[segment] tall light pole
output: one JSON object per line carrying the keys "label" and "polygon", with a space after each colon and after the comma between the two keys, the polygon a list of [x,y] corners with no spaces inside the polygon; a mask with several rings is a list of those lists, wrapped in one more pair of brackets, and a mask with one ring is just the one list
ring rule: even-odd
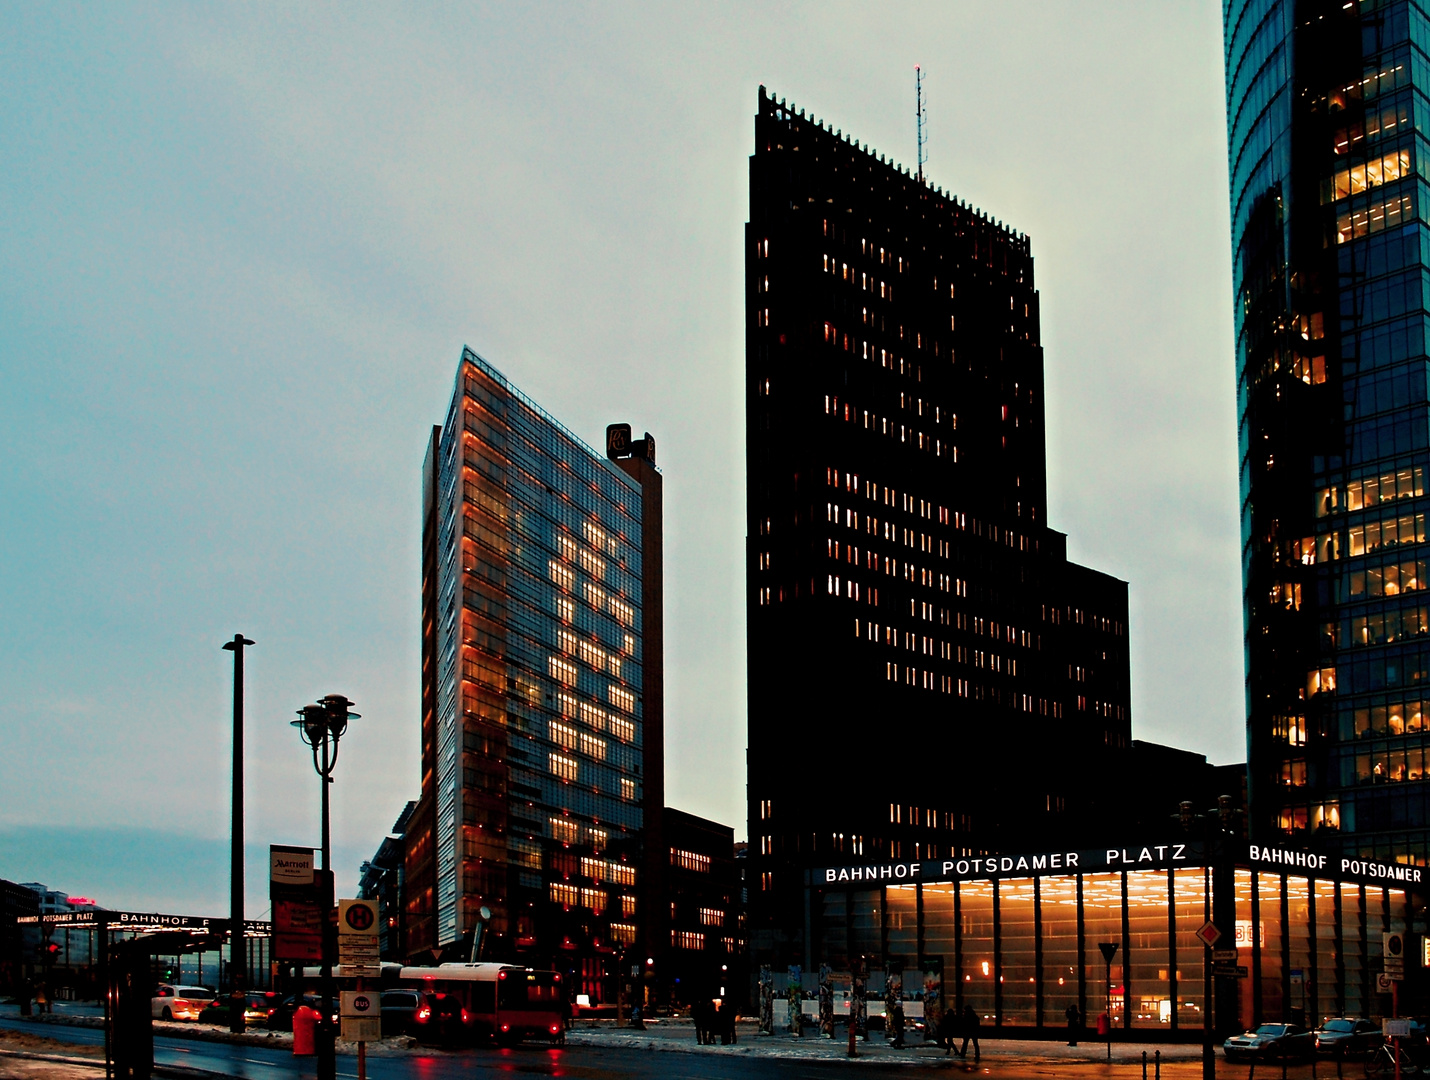
{"label": "tall light pole", "polygon": [[243,1033],[245,1025],[245,995],[247,979],[247,958],[244,916],[244,744],[243,715],[244,687],[244,648],[256,643],[238,633],[221,647],[233,653],[234,666],[233,687],[233,732],[231,858],[230,976],[231,980],[229,1017],[231,1033]]}
{"label": "tall light pole", "polygon": [[347,730],[348,720],[360,717],[348,708],[354,703],[341,694],[329,694],[318,703],[305,706],[297,712],[300,719],[290,722],[299,732],[302,739],[312,750],[314,767],[320,778],[321,790],[321,858],[322,882],[319,899],[324,911],[322,961],[320,970],[322,1005],[317,1053],[317,1080],[335,1080],[336,1070],[332,1017],[334,994],[332,967],[334,960],[335,928],[327,917],[334,904],[332,875],[330,865],[330,806],[329,787],[333,782],[332,773],[336,765],[340,739]]}

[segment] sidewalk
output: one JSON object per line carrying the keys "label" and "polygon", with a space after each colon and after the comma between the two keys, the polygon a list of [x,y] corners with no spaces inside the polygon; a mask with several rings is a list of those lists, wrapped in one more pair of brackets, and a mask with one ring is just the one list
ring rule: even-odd
{"label": "sidewalk", "polygon": [[[857,1043],[858,1059],[849,1061],[846,1029],[838,1028],[833,1040],[810,1034],[797,1039],[784,1032],[759,1036],[754,1023],[740,1022],[735,1045],[698,1045],[689,1020],[648,1020],[646,1030],[616,1029],[611,1021],[575,1022],[567,1037],[568,1045],[641,1051],[739,1056],[817,1062],[871,1063],[884,1067],[902,1065],[996,1078],[1089,1076],[1111,1080],[1141,1080],[1145,1053],[1147,1080],[1155,1080],[1159,1070],[1163,1080],[1201,1080],[1201,1047],[1197,1044],[1112,1043],[1110,1055],[1106,1043],[1085,1040],[1073,1048],[1064,1042],[981,1038],[981,1060],[962,1059],[914,1036],[903,1049],[894,1049],[877,1030]],[[1334,1061],[1287,1064],[1286,1080],[1328,1080],[1338,1075]],[[1249,1080],[1249,1065],[1228,1063],[1218,1052],[1215,1075],[1226,1080]],[[1281,1063],[1260,1065],[1255,1072],[1256,1080],[1280,1080]],[[1344,1076],[1358,1080],[1364,1073],[1359,1062],[1344,1065]]]}

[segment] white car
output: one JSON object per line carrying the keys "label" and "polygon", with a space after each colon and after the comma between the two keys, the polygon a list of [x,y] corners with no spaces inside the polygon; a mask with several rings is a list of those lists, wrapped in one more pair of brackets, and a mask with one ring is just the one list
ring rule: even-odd
{"label": "white car", "polygon": [[166,984],[158,984],[151,1002],[151,1013],[154,1018],[166,1020],[197,1020],[206,1006],[216,998],[215,993],[203,987]]}

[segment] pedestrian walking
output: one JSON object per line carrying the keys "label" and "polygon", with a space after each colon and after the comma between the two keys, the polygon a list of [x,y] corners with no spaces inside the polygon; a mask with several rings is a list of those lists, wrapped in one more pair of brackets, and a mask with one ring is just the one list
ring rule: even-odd
{"label": "pedestrian walking", "polygon": [[958,1016],[951,1010],[947,1010],[940,1015],[935,1032],[936,1044],[946,1049],[946,1056],[951,1056],[958,1033]]}
{"label": "pedestrian walking", "polygon": [[1069,1039],[1068,1046],[1077,1047],[1082,1025],[1081,1013],[1077,1003],[1069,1004],[1065,1014],[1067,1022]]}
{"label": "pedestrian walking", "polygon": [[963,1016],[962,1045],[959,1056],[966,1059],[968,1044],[972,1040],[975,1056],[975,1063],[981,1059],[981,1052],[979,1044],[979,1034],[980,1020],[977,1013],[971,1005],[965,1005]]}

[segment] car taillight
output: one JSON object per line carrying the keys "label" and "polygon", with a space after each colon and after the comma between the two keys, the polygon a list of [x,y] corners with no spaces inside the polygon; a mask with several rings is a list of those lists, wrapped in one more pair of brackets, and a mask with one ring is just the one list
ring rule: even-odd
{"label": "car taillight", "polygon": [[416,1019],[420,1021],[425,1021],[430,1017],[431,1013],[430,1007],[426,1005],[422,1005],[418,1010],[416,1014]]}
{"label": "car taillight", "polygon": [[467,1010],[464,1008],[461,1012],[461,1018],[463,1023],[466,1024],[470,1023],[470,1016]]}
{"label": "car taillight", "polygon": [[509,1032],[511,1025],[503,1023],[501,1027],[502,1032]]}
{"label": "car taillight", "polygon": [[553,1034],[557,1034],[559,1031],[559,1025],[553,1024],[550,1028],[550,1032]]}
{"label": "car taillight", "polygon": [[266,1012],[268,1016],[272,1016],[276,1013],[277,1009],[270,1009]]}

